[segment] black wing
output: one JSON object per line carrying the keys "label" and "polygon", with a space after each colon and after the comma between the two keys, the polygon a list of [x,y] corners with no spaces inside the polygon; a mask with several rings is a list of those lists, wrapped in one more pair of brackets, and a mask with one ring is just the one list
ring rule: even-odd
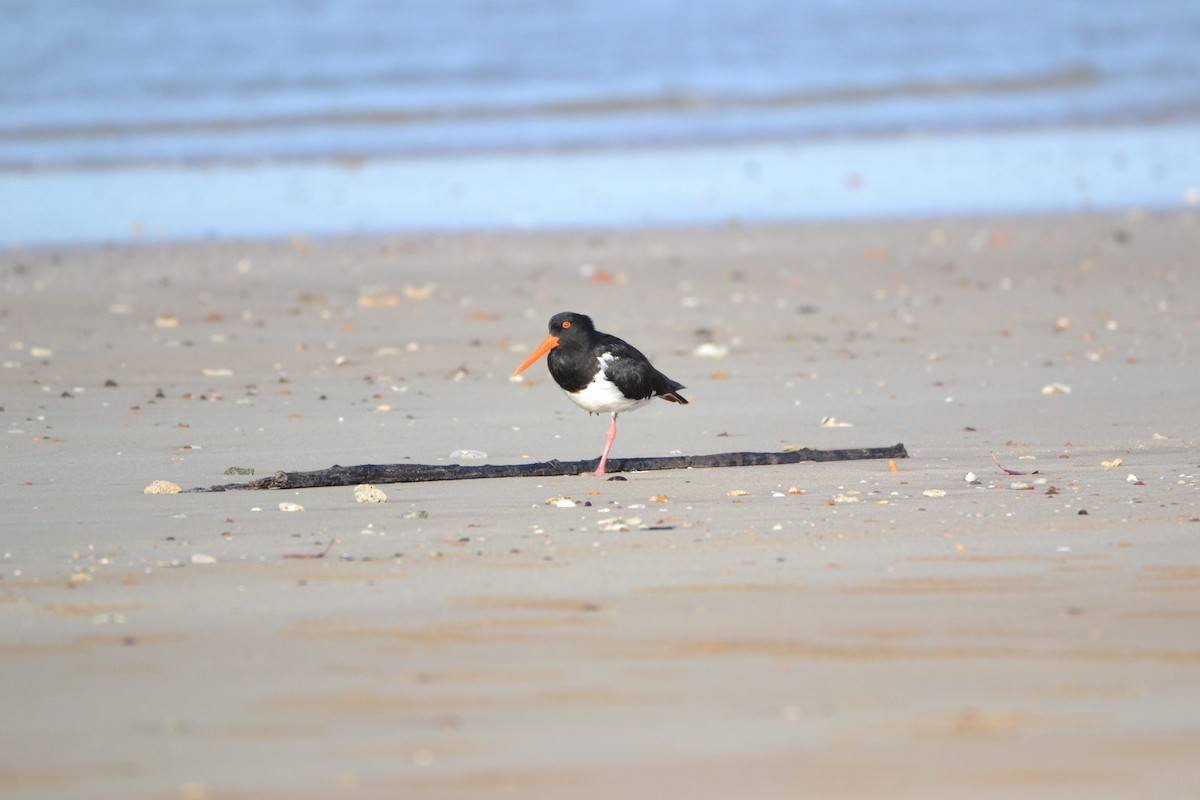
{"label": "black wing", "polygon": [[596,349],[612,357],[605,360],[604,374],[627,397],[640,400],[658,395],[670,401],[685,404],[689,402],[677,392],[685,387],[657,370],[641,352],[626,342],[614,336],[603,335]]}

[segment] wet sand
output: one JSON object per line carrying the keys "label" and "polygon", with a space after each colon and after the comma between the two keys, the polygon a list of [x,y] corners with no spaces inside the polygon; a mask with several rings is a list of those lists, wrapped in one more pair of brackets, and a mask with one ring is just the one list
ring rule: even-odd
{"label": "wet sand", "polygon": [[[0,581],[0,794],[32,798],[625,797],[761,798],[1190,797],[1200,783],[1200,434],[1198,214],[1192,213],[331,240],[126,246],[0,253],[3,457]],[[624,482],[581,477],[385,485],[386,504],[356,503],[351,489],[144,495],[155,479],[191,488],[242,480],[227,468],[272,472],[364,463],[450,463],[453,450],[482,450],[491,464],[598,457],[608,423],[569,404],[539,364],[520,382],[508,379],[559,310],[581,311],[640,348],[667,374],[687,385],[688,407],[659,402],[622,418],[612,457],[906,444],[910,459],[791,466],[629,474]]]}

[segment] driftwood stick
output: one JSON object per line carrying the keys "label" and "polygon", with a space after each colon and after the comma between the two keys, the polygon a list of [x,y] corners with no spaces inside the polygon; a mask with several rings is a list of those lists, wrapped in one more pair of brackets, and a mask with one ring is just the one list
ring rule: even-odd
{"label": "driftwood stick", "polygon": [[[248,482],[194,488],[190,492],[215,492],[239,490],[295,489],[355,485],[366,483],[380,484],[488,478],[539,477],[574,475],[596,470],[597,460],[561,462],[557,460],[517,465],[436,465],[403,464],[344,466],[335,465],[327,469],[302,472],[277,472],[273,475]],[[694,456],[610,459],[606,468],[607,473],[660,470],[781,465],[812,462],[908,458],[903,443],[889,447],[827,450],[803,449],[774,453],[741,452]]]}

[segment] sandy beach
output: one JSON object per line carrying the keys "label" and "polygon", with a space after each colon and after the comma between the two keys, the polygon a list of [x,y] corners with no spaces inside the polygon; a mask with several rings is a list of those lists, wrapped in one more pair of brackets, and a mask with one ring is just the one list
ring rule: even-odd
{"label": "sandy beach", "polygon": [[[0,575],[0,795],[27,798],[672,798],[1191,798],[1200,784],[1200,316],[1200,214],[1192,212],[309,240],[159,244],[0,252],[0,420],[4,427]],[[146,495],[156,479],[193,489],[285,471],[369,463],[456,463],[455,450],[481,451],[490,464],[598,457],[608,423],[571,405],[539,363],[517,382],[510,375],[561,310],[585,312],[687,386],[688,407],[659,402],[622,417],[612,457],[906,445],[909,459],[673,472],[380,486],[387,503],[357,503],[352,488]]]}

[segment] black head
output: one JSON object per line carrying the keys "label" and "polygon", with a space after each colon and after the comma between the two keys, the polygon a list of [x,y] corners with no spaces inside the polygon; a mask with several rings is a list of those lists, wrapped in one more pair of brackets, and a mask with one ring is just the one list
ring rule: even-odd
{"label": "black head", "polygon": [[595,328],[591,318],[586,315],[573,312],[560,312],[552,317],[549,323],[549,334],[558,338],[561,344],[569,345],[573,342],[580,342],[588,340],[595,332]]}
{"label": "black head", "polygon": [[550,319],[548,335],[529,357],[515,370],[514,375],[520,374],[543,355],[561,346],[568,351],[586,350],[595,334],[595,329],[591,319],[586,315],[570,312],[561,312]]}

